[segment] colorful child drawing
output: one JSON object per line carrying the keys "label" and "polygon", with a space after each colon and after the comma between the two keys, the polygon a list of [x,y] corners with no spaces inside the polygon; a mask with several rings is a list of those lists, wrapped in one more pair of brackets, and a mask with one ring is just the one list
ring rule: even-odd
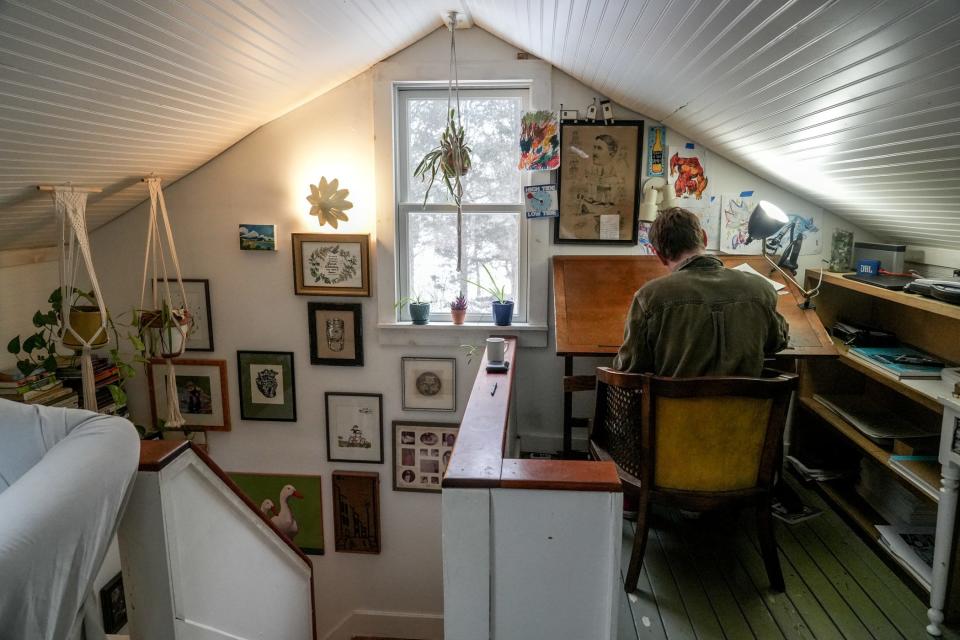
{"label": "colorful child drawing", "polygon": [[558,169],[560,162],[560,147],[558,113],[550,111],[542,110],[526,113],[522,116],[520,136],[520,158],[518,166],[519,170],[540,171]]}
{"label": "colorful child drawing", "polygon": [[701,199],[708,184],[703,165],[698,156],[681,157],[676,151],[670,159],[670,178],[676,177],[674,187],[676,197],[693,196],[697,199]]}

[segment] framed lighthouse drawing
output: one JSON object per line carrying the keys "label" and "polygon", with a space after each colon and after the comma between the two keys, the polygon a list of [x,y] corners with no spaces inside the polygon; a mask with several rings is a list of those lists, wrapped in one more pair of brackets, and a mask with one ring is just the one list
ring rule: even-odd
{"label": "framed lighthouse drawing", "polygon": [[382,394],[325,392],[326,433],[327,437],[327,457],[330,462],[359,462],[380,464],[384,462],[382,415]]}

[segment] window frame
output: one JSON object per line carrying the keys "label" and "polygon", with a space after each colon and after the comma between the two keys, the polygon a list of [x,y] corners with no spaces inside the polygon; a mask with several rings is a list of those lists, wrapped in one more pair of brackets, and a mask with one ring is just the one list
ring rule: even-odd
{"label": "window frame", "polygon": [[[404,200],[413,168],[407,161],[405,146],[407,142],[406,115],[406,100],[446,95],[446,83],[396,82],[393,86],[393,135],[396,277],[397,299],[412,297],[410,289],[409,236],[409,215],[414,212],[456,212],[456,206],[451,204],[424,204],[420,201]],[[530,183],[529,172],[521,172],[516,203],[464,204],[462,208],[465,216],[469,213],[515,213],[518,226],[518,245],[516,289],[513,293],[515,305],[513,322],[526,323],[529,318],[528,283],[529,279],[528,232],[524,211],[523,187]],[[512,81],[498,82],[465,82],[460,89],[461,97],[500,96],[521,98],[521,113],[530,109],[532,88],[529,83]],[[450,322],[449,300],[435,301],[431,307],[430,322]],[[492,309],[468,309],[465,321],[473,323],[493,324]],[[402,322],[410,322],[408,306],[404,305],[395,312],[395,320]],[[434,188],[444,188],[435,184]]]}

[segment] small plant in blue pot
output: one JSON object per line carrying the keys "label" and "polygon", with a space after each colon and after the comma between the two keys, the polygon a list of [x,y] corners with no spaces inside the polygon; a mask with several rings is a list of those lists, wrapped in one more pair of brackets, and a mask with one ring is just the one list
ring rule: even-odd
{"label": "small plant in blue pot", "polygon": [[407,297],[402,298],[395,303],[394,308],[399,310],[405,303],[408,307],[413,325],[425,325],[429,323],[430,309],[431,302],[423,300],[419,294],[415,298]]}
{"label": "small plant in blue pot", "polygon": [[482,290],[495,298],[492,302],[494,321],[497,326],[508,326],[512,324],[514,301],[507,299],[506,291],[506,287],[499,285],[486,264],[481,264],[482,267],[491,283],[489,287],[470,280],[467,281]]}

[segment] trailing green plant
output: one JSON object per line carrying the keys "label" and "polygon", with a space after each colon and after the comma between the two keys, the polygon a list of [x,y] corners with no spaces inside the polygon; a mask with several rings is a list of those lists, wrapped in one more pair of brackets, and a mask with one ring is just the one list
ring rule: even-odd
{"label": "trailing green plant", "polygon": [[450,304],[451,310],[466,310],[468,307],[467,302],[465,297],[461,292]]}
{"label": "trailing green plant", "polygon": [[499,303],[503,304],[507,302],[506,286],[499,286],[496,280],[486,264],[481,264],[481,266],[486,273],[492,285],[487,286],[475,281],[469,280],[468,278],[467,282],[477,287],[481,290],[488,293],[496,299]]}
{"label": "trailing green plant", "polygon": [[414,171],[414,176],[428,182],[423,204],[426,205],[432,188],[438,175],[441,177],[450,195],[459,208],[464,190],[459,179],[470,170],[472,149],[465,142],[465,134],[463,126],[457,124],[456,109],[451,108],[448,113],[448,118],[438,146],[426,153]]}
{"label": "trailing green plant", "polygon": [[420,304],[430,304],[432,300],[426,299],[422,299],[422,295],[418,293],[413,297],[403,297],[396,301],[394,305],[394,310],[398,310],[405,305],[412,304],[422,305]]}
{"label": "trailing green plant", "polygon": [[163,348],[163,336],[167,335],[167,343],[172,342],[171,331],[179,331],[182,326],[189,323],[184,340],[188,339],[195,329],[189,311],[184,308],[172,309],[165,298],[160,309],[134,309],[132,325],[134,329],[142,347],[140,351],[146,355],[155,355],[161,352]]}

